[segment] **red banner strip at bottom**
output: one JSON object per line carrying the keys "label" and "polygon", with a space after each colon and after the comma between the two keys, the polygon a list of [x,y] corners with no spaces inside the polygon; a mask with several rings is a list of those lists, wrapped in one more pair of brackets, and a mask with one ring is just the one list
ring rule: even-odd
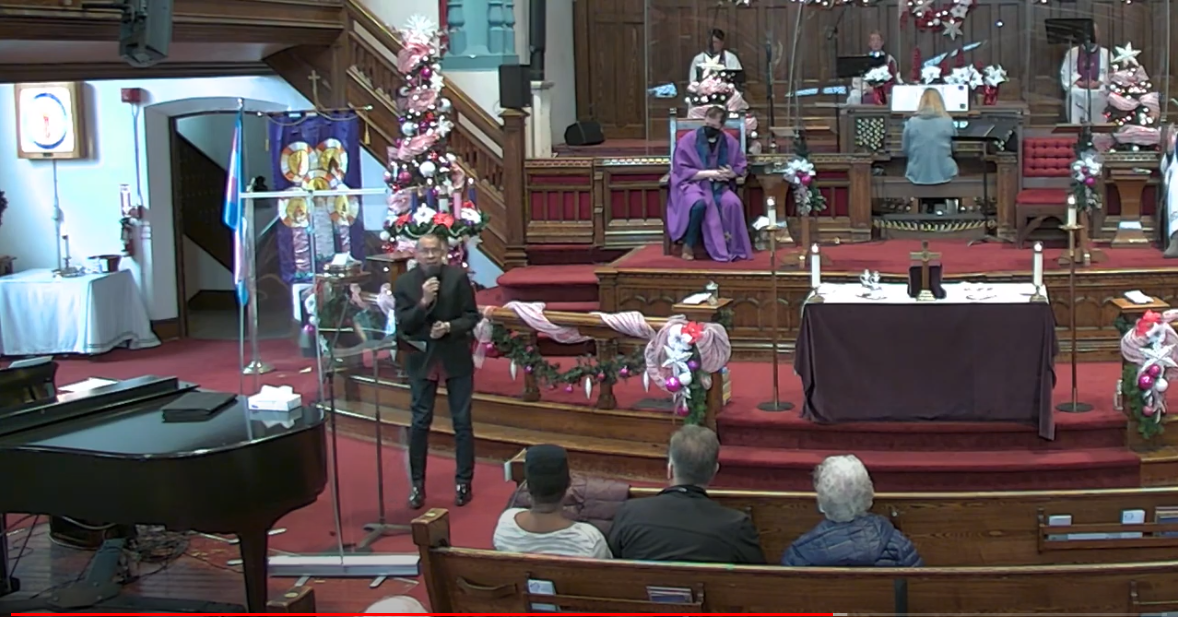
{"label": "red banner strip at bottom", "polygon": [[[310,617],[314,616],[327,617],[358,617],[366,615],[385,616],[442,615],[502,615],[516,617],[534,617],[536,612],[310,612],[285,612],[281,615]],[[177,617],[180,613],[172,612],[14,612],[12,617],[39,617],[47,615],[51,616],[70,617]],[[836,613],[830,612],[709,612],[708,615],[746,616],[750,615],[771,617],[834,617]],[[666,617],[662,612],[561,612],[560,616],[580,615],[584,616],[597,615],[636,615],[646,617]],[[223,615],[233,617],[244,617],[248,615],[260,615],[253,612],[187,612],[182,615]]]}

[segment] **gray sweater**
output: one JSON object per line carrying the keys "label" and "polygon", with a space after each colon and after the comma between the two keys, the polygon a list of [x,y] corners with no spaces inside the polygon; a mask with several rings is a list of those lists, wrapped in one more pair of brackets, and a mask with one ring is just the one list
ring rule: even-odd
{"label": "gray sweater", "polygon": [[903,131],[902,148],[907,160],[906,178],[914,184],[923,185],[945,184],[958,175],[958,166],[953,158],[952,137],[957,133],[952,118],[925,113],[920,113],[907,120]]}

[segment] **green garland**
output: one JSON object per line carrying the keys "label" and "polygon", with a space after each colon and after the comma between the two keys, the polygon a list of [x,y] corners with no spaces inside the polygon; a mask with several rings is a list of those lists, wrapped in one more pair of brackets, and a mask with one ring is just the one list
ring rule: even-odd
{"label": "green garland", "polygon": [[514,362],[519,369],[533,376],[538,384],[554,389],[562,384],[568,390],[583,383],[587,377],[595,383],[617,384],[619,380],[640,376],[645,369],[644,349],[640,348],[629,355],[618,354],[615,358],[604,360],[590,356],[577,358],[576,365],[566,370],[562,370],[560,364],[547,362],[539,352],[536,345],[515,334],[500,324],[493,324],[491,345],[498,354]]}
{"label": "green garland", "polygon": [[[815,186],[811,177],[810,183],[804,185],[800,184],[795,185],[795,190],[804,190],[808,196],[807,203],[803,204],[801,199],[795,198],[795,208],[798,216],[809,216],[815,212],[821,212],[827,209],[826,199],[819,188]],[[810,157],[810,152],[804,135],[799,133],[794,142],[794,153],[795,157],[811,164]]]}
{"label": "green garland", "polygon": [[[1093,186],[1089,186],[1082,180],[1076,178],[1075,172],[1069,169],[1072,176],[1070,188],[1078,212],[1084,212],[1101,208],[1100,195]],[[1083,131],[1077,139],[1074,150],[1076,163],[1087,158],[1096,158],[1096,152],[1090,133]]]}
{"label": "green garland", "polygon": [[[519,369],[532,376],[539,385],[554,389],[562,385],[568,391],[572,391],[587,378],[598,384],[606,383],[611,384],[633,377],[639,377],[646,370],[645,347],[640,347],[631,354],[619,354],[612,359],[603,360],[590,356],[578,358],[575,366],[563,371],[560,364],[548,362],[539,352],[536,345],[519,336],[500,324],[493,324],[490,346],[500,356],[512,361]],[[685,424],[696,425],[703,423],[707,413],[707,391],[701,383],[705,375],[700,369],[699,354],[696,350],[692,356],[691,382],[687,387],[689,394],[686,411],[675,410],[676,415],[683,416]]]}
{"label": "green garland", "polygon": [[1135,420],[1139,434],[1147,441],[1164,432],[1164,424],[1156,417],[1144,415],[1143,410],[1145,403],[1142,391],[1138,386],[1138,367],[1129,361],[1124,362],[1121,384],[1122,404],[1130,413],[1131,417]]}

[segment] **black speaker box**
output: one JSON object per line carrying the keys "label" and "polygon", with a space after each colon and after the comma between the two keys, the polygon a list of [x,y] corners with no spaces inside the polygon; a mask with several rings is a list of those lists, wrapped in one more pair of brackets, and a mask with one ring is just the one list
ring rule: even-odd
{"label": "black speaker box", "polygon": [[565,135],[565,144],[569,146],[588,146],[597,145],[603,143],[605,139],[601,125],[595,121],[590,120],[575,123],[566,128]]}
{"label": "black speaker box", "polygon": [[526,65],[499,65],[499,92],[500,106],[505,109],[522,109],[531,107],[530,67]]}

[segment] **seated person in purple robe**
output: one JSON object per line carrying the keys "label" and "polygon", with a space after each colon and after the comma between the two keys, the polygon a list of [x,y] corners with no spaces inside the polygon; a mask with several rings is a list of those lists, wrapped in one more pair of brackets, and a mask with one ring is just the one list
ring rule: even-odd
{"label": "seated person in purple robe", "polygon": [[747,161],[738,141],[722,129],[727,111],[717,106],[707,110],[704,127],[684,134],[677,142],[671,168],[666,227],[672,241],[683,243],[682,258],[688,260],[694,259],[694,248],[702,241],[712,260],[725,262],[752,258],[752,247],[741,201],[735,192],[736,179],[746,173]]}

